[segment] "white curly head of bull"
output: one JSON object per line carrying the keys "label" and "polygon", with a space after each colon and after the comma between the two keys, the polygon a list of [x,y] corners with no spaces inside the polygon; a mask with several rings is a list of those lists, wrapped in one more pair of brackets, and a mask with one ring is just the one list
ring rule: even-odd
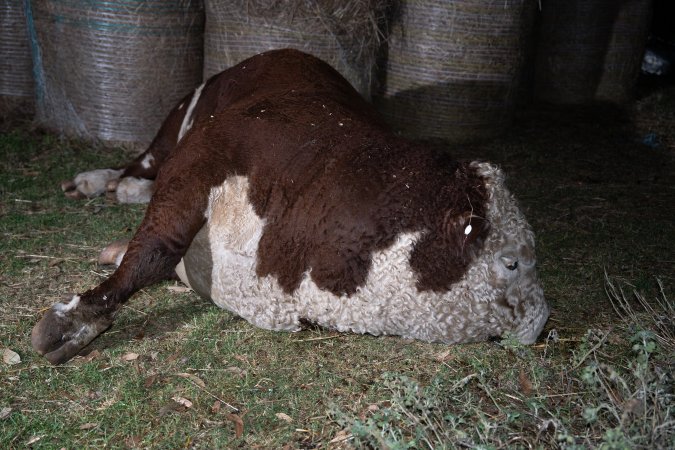
{"label": "white curly head of bull", "polygon": [[537,275],[536,266],[534,234],[517,205],[516,201],[504,185],[504,175],[497,167],[481,162],[478,166],[480,174],[485,177],[489,200],[488,215],[492,230],[486,240],[481,259],[486,263],[488,271],[486,280],[495,320],[502,323],[502,328],[516,337],[524,344],[532,344],[541,332],[550,314],[550,309],[545,299],[543,289]]}

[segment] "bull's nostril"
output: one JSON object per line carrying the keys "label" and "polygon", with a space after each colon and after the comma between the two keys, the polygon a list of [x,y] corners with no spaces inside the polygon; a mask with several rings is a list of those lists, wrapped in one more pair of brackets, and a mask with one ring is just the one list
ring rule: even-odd
{"label": "bull's nostril", "polygon": [[512,263],[507,265],[507,269],[512,270],[512,271],[517,269],[518,265],[518,261],[517,260]]}

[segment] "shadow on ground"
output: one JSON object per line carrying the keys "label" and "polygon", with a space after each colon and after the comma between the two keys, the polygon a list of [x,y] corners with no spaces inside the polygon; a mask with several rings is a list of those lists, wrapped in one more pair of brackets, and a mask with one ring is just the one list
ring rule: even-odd
{"label": "shadow on ground", "polygon": [[[501,165],[507,173],[507,183],[518,198],[537,234],[539,267],[547,295],[554,308],[550,328],[572,324],[579,329],[610,321],[613,313],[604,291],[604,274],[623,279],[649,294],[656,294],[656,277],[663,281],[671,299],[675,280],[675,227],[673,223],[673,206],[675,202],[675,182],[673,160],[675,153],[675,135],[668,124],[675,118],[675,108],[669,109],[672,99],[662,97],[643,100],[634,109],[626,110],[609,105],[598,105],[579,107],[558,107],[539,105],[521,112],[505,136],[483,144],[449,146],[458,158],[491,160]],[[665,107],[654,107],[655,102]],[[432,145],[443,145],[436,140]]]}

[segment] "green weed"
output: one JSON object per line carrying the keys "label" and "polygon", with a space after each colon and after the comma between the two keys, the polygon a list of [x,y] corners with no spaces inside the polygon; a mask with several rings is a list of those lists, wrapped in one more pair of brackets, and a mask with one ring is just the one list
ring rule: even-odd
{"label": "green weed", "polygon": [[[484,360],[474,360],[469,370],[456,375],[441,370],[426,387],[406,376],[388,373],[383,376],[381,388],[387,392],[385,403],[372,405],[360,415],[337,408],[332,409],[332,418],[350,433],[351,443],[356,448],[418,449],[473,448],[538,448],[671,449],[675,438],[675,396],[673,390],[673,352],[667,352],[659,362],[653,357],[662,351],[654,330],[674,330],[675,317],[672,313],[673,303],[662,297],[659,311],[650,306],[641,314],[634,311],[623,316],[622,326],[625,332],[589,330],[567,360],[555,360],[540,356],[507,337],[500,345],[517,356],[519,369],[500,376],[503,367],[489,364]],[[557,392],[549,391],[559,374],[567,374],[567,383],[557,383]],[[613,284],[608,283],[609,293],[618,294]],[[628,308],[628,300],[621,295],[621,304]],[[518,381],[518,386],[508,382],[509,375]],[[641,327],[635,328],[635,319],[639,314]]]}

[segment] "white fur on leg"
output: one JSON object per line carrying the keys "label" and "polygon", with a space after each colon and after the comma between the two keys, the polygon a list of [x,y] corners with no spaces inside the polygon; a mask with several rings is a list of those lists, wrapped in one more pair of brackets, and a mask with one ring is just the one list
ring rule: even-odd
{"label": "white fur on leg", "polygon": [[149,203],[152,196],[154,182],[151,180],[132,177],[125,177],[120,180],[116,190],[116,198],[119,203]]}
{"label": "white fur on leg", "polygon": [[145,169],[149,169],[152,165],[154,163],[155,159],[153,155],[148,153],[146,155],[141,162],[142,167]]}
{"label": "white fur on leg", "polygon": [[177,142],[179,142],[185,134],[189,131],[192,126],[194,121],[192,116],[197,103],[201,95],[202,90],[205,86],[205,82],[195,89],[195,90],[192,98],[186,112],[178,134]]}
{"label": "white fur on leg", "polygon": [[79,295],[74,295],[69,303],[66,304],[62,303],[57,303],[52,306],[57,315],[63,317],[65,313],[69,312],[77,307],[81,299]]}
{"label": "white fur on leg", "polygon": [[119,179],[123,172],[122,170],[104,169],[92,170],[94,171],[82,172],[76,176],[73,181],[78,191],[88,197],[94,197],[105,193],[108,182]]}

